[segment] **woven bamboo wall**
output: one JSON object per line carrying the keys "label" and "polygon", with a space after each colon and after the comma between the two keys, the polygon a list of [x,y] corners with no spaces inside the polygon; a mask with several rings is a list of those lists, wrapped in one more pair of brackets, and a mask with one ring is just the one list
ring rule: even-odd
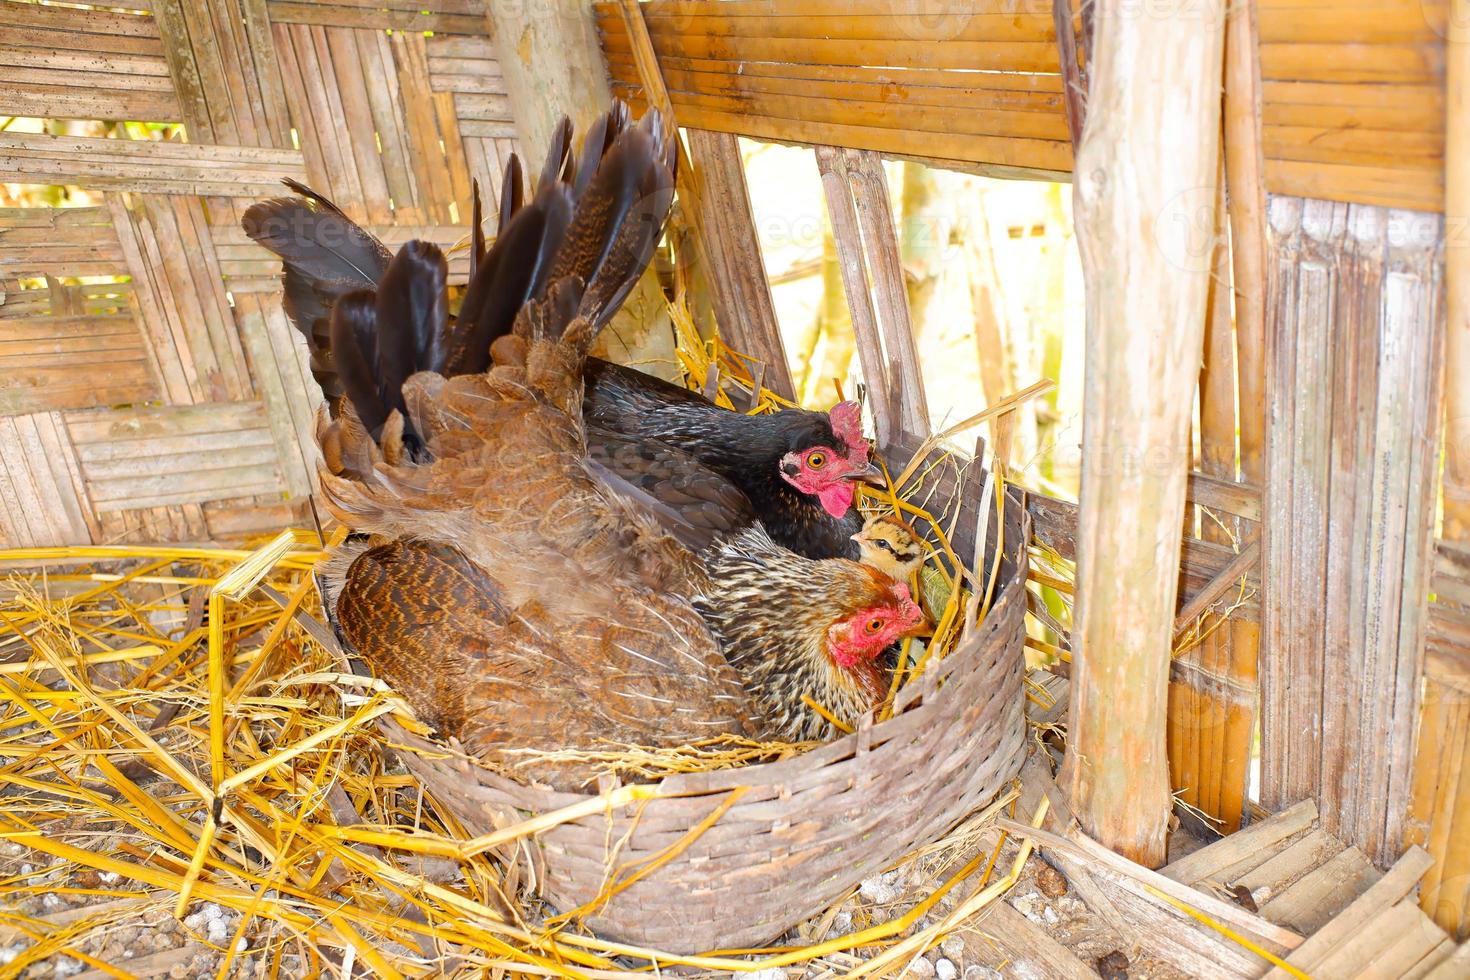
{"label": "woven bamboo wall", "polygon": [[1441,540],[1437,549],[1432,587],[1436,600],[1430,607],[1425,669],[1424,705],[1421,718],[1410,814],[1405,833],[1406,841],[1423,845],[1438,859],[1421,888],[1421,906],[1460,941],[1470,940],[1470,548]]}
{"label": "woven bamboo wall", "polygon": [[[655,0],[642,6],[672,100],[683,125],[771,140],[851,146],[920,159],[938,159],[957,169],[1066,172],[1071,166],[1050,0],[988,0],[921,7],[913,14],[894,0],[854,0],[839,14],[824,0],[736,0],[709,5],[698,0]],[[1273,193],[1430,210],[1442,209],[1444,137],[1443,54],[1446,0],[1261,0],[1259,7],[1266,182]],[[639,77],[616,1],[595,3],[616,88],[636,96]]]}
{"label": "woven bamboo wall", "polygon": [[[281,177],[304,179],[392,244],[420,236],[447,246],[467,235],[471,179],[495,187],[515,137],[480,0],[394,0],[309,4],[253,0],[127,0],[123,13],[0,0],[0,116],[184,123],[187,143],[0,133],[0,182],[74,185],[101,193],[101,206],[0,210],[0,542],[13,545],[235,538],[302,520],[312,479],[310,425],[317,392],[306,368],[304,349],[281,310],[275,260],[244,238],[237,220],[250,201],[282,193]],[[463,257],[451,261],[451,281],[465,277]]]}

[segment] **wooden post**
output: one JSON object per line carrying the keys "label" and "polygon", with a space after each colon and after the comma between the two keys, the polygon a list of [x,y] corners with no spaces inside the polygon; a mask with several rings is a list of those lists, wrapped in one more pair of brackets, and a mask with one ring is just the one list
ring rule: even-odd
{"label": "wooden post", "polygon": [[1074,666],[1068,755],[1062,779],[1085,831],[1116,851],[1151,868],[1164,863],[1170,796],[1165,741],[1168,678],[1189,451],[1187,437],[1203,341],[1218,164],[1224,5],[1165,0],[1144,13],[1117,0],[1099,3],[1090,106],[1074,173],[1075,215],[1087,287],[1086,376]]}
{"label": "wooden post", "polygon": [[[591,0],[536,0],[532,2],[492,2],[487,5],[487,15],[510,102],[522,151],[528,156],[529,172],[537,175],[556,124],[563,115],[571,119],[575,133],[582,133],[611,103],[610,77],[599,44]],[[658,280],[651,268],[628,298],[617,318],[601,336],[593,352],[670,380],[680,380],[672,328]],[[498,189],[481,189],[493,205]]]}
{"label": "wooden post", "polygon": [[1445,266],[1447,323],[1446,353],[1446,453],[1444,483],[1444,535],[1451,540],[1470,541],[1470,0],[1451,0],[1446,55],[1446,93],[1445,200],[1446,231]]}
{"label": "wooden post", "polygon": [[611,92],[606,65],[600,49],[590,0],[539,0],[520,3],[491,2],[486,5],[496,52],[506,85],[521,147],[530,158],[531,172],[536,174],[558,120],[565,113],[580,133],[611,104]]}

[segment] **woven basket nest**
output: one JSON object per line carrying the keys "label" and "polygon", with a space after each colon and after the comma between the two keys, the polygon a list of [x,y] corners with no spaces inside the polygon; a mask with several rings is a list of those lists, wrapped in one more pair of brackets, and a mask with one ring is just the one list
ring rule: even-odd
{"label": "woven basket nest", "polygon": [[[891,719],[875,723],[871,712],[851,735],[781,761],[662,777],[658,797],[558,824],[540,834],[530,852],[537,893],[560,910],[579,909],[602,897],[580,923],[601,937],[680,954],[766,945],[797,924],[825,910],[863,880],[948,831],[967,815],[991,801],[1018,774],[1024,755],[1023,651],[1028,520],[1017,500],[1007,493],[1004,551],[994,600],[986,619],[951,652],[898,692]],[[451,744],[418,737],[386,716],[377,723],[408,769],[473,834],[488,834],[526,818],[597,799],[595,793],[570,793],[521,783],[486,768]],[[946,479],[961,524],[971,519],[980,501],[979,479]],[[673,845],[677,854],[608,898],[612,870],[642,868]],[[729,809],[701,833],[698,826],[723,805]],[[996,521],[986,536],[993,556]],[[745,789],[731,806],[731,790]]]}

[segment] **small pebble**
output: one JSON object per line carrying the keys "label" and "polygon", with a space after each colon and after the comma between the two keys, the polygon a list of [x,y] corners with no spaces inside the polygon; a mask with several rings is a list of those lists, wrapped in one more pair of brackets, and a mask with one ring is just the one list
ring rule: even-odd
{"label": "small pebble", "polygon": [[966,950],[965,941],[958,936],[951,936],[943,940],[939,945],[940,951],[947,957],[951,959],[958,960],[962,959]]}
{"label": "small pebble", "polygon": [[1041,921],[1037,908],[1038,903],[1036,897],[1028,894],[1017,897],[1011,904],[1027,918],[1037,922]]}
{"label": "small pebble", "polygon": [[1052,925],[1056,925],[1060,920],[1058,913],[1048,905],[1042,909],[1042,917],[1047,924]]}
{"label": "small pebble", "polygon": [[879,877],[863,881],[859,888],[859,894],[867,901],[874,904],[883,905],[893,902],[897,897],[897,891],[892,884]]}
{"label": "small pebble", "polygon": [[829,933],[829,937],[843,936],[851,932],[853,925],[851,912],[845,909],[839,911],[834,915]]}
{"label": "small pebble", "polygon": [[1051,865],[1041,862],[1036,874],[1036,883],[1040,892],[1048,898],[1059,898],[1067,892],[1068,886],[1065,877]]}
{"label": "small pebble", "polygon": [[907,976],[924,980],[935,977],[936,973],[934,964],[927,957],[919,956],[908,965]]}
{"label": "small pebble", "polygon": [[0,965],[7,965],[15,959],[23,951],[24,947],[19,944],[14,946],[0,946]]}
{"label": "small pebble", "polygon": [[180,963],[176,963],[169,970],[168,975],[171,980],[185,980],[189,975],[189,970],[186,964]]}
{"label": "small pebble", "polygon": [[55,977],[68,977],[81,972],[86,966],[80,961],[67,956],[56,957],[53,969]]}
{"label": "small pebble", "polygon": [[958,974],[958,970],[954,962],[947,958],[940,958],[934,963],[935,974],[938,980],[953,980]]}
{"label": "small pebble", "polygon": [[752,972],[746,975],[753,980],[787,980],[787,974],[785,970],[781,968],[772,967]]}

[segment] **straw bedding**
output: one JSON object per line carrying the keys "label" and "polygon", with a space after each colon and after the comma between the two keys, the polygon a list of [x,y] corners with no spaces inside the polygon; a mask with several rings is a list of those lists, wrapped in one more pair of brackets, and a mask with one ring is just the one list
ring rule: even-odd
{"label": "straw bedding", "polygon": [[[1028,845],[1009,874],[991,880],[1001,841],[974,852],[992,813],[1009,800],[1025,747],[1023,672],[1029,527],[1021,505],[979,469],[927,443],[870,508],[898,509],[924,529],[933,549],[923,580],[937,633],[896,679],[893,701],[854,733],[825,746],[712,743],[670,753],[608,746],[606,777],[583,793],[556,793],[490,770],[436,740],[380,682],[355,674],[322,619],[312,571],[335,541],[298,531],[244,552],[213,548],[80,548],[0,552],[0,793],[0,837],[51,864],[48,876],[103,873],[114,886],[79,890],[74,900],[103,902],[108,912],[56,921],[24,911],[38,884],[19,878],[0,880],[11,935],[24,940],[13,971],[64,953],[106,975],[115,973],[86,940],[109,921],[144,910],[200,919],[200,909],[225,910],[233,934],[209,962],[219,975],[280,973],[281,963],[338,971],[359,961],[382,977],[502,967],[546,975],[622,975],[627,962],[738,971],[825,958],[861,976],[924,951],[1015,882]],[[818,938],[863,878],[932,854],[950,879],[907,915],[772,956],[751,949],[801,925],[802,935]],[[717,347],[700,366],[740,378],[738,356]],[[978,874],[979,886],[962,902],[950,893]],[[753,411],[775,408],[756,380]],[[926,910],[935,922],[911,929]]]}
{"label": "straw bedding", "polygon": [[[295,963],[305,972],[364,962],[381,977],[473,969],[495,963],[546,974],[620,973],[615,956],[728,970],[770,965],[773,957],[685,956],[679,952],[749,946],[848,899],[860,878],[927,852],[942,870],[971,854],[987,816],[972,813],[1010,782],[1022,750],[1020,638],[1022,535],[1013,527],[1003,586],[971,639],[900,688],[896,716],[809,752],[786,746],[712,746],[676,759],[608,753],[650,771],[681,770],[657,783],[604,784],[601,795],[552,794],[516,784],[439,746],[381,683],[348,672],[320,618],[311,572],[324,550],[314,535],[288,535],[253,552],[171,547],[0,552],[1,663],[0,836],[44,870],[0,880],[5,924],[20,944],[14,972],[64,954],[106,975],[105,938],[119,919],[225,910],[231,936],[212,953],[211,969],[269,974]],[[855,970],[935,944],[960,918],[899,938],[922,909],[779,957],[790,964],[861,949],[868,958],[837,959]],[[956,889],[984,870],[978,890],[953,916],[998,897],[1015,875],[990,880],[996,852],[987,847],[948,881]],[[59,880],[76,886],[66,899],[99,911],[52,920],[26,903]],[[707,767],[772,755],[779,761],[711,771]]]}

